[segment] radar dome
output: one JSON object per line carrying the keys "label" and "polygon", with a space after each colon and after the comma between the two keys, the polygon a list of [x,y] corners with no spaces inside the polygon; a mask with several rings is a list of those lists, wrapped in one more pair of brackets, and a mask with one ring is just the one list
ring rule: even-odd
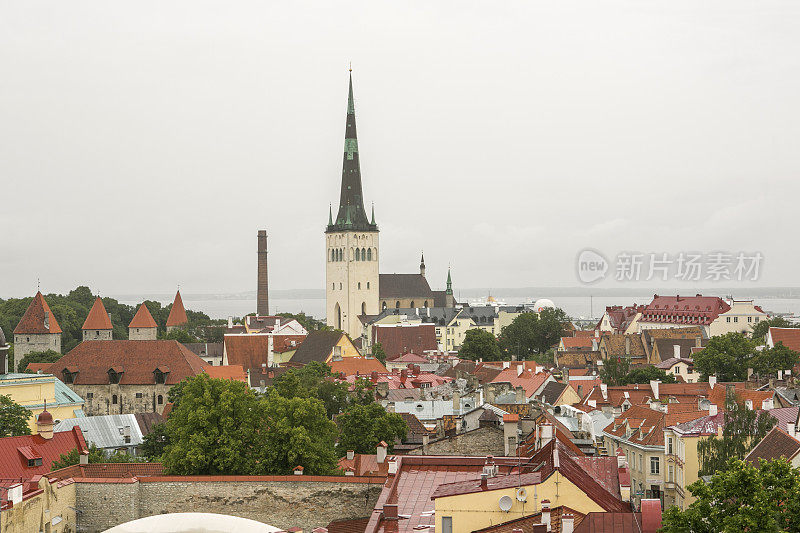
{"label": "radar dome", "polygon": [[555,304],[549,299],[544,298],[540,298],[535,301],[533,308],[536,313],[540,312],[546,308],[555,308]]}

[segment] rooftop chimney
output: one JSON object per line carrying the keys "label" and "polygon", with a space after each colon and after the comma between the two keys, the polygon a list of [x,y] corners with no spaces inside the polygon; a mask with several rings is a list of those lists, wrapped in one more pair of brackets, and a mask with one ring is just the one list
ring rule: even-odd
{"label": "rooftop chimney", "polygon": [[654,397],[654,399],[659,400],[659,388],[660,380],[650,380],[650,384]]}
{"label": "rooftop chimney", "polygon": [[54,423],[52,415],[47,411],[45,402],[44,410],[38,415],[37,420],[37,431],[40,436],[45,439],[49,440],[53,438],[53,431]]}
{"label": "rooftop chimney", "polygon": [[566,515],[562,515],[561,524],[561,529],[562,533],[573,533],[574,529],[574,519],[573,515],[569,514],[564,514]]}
{"label": "rooftop chimney", "polygon": [[551,516],[550,511],[551,513],[550,501],[547,499],[541,501],[542,508],[542,512],[541,523],[547,526],[547,531],[551,531]]}
{"label": "rooftop chimney", "polygon": [[488,475],[485,471],[481,473],[480,482],[480,486],[481,490],[487,490],[488,488]]}
{"label": "rooftop chimney", "polygon": [[709,415],[712,416],[716,416],[718,413],[718,408],[716,404],[712,403],[709,406]]}
{"label": "rooftop chimney", "polygon": [[257,315],[262,316],[269,316],[268,288],[268,273],[267,250],[267,234],[265,230],[258,230],[257,237],[258,242],[257,247]]}
{"label": "rooftop chimney", "polygon": [[354,450],[347,450],[346,455],[347,460],[353,460],[354,458]]}
{"label": "rooftop chimney", "polygon": [[745,405],[748,411],[749,410],[753,410],[753,401],[749,399],[745,400]]}
{"label": "rooftop chimney", "polygon": [[386,459],[388,446],[385,441],[381,441],[377,446],[376,461],[378,464],[382,464]]}
{"label": "rooftop chimney", "polygon": [[607,384],[603,383],[601,383],[600,385],[601,393],[604,401],[608,399],[607,388]]}
{"label": "rooftop chimney", "polygon": [[679,344],[674,344],[673,347],[673,356],[676,358],[680,358],[681,356],[681,348]]}
{"label": "rooftop chimney", "polygon": [[792,423],[787,423],[787,432],[790,436],[795,437],[796,430],[795,429],[795,423],[791,422]]}
{"label": "rooftop chimney", "polygon": [[383,518],[387,520],[398,520],[398,503],[385,503],[383,507]]}
{"label": "rooftop chimney", "polygon": [[711,389],[712,389],[715,387],[717,380],[716,374],[708,377],[708,382]]}
{"label": "rooftop chimney", "polygon": [[521,376],[522,373],[524,369],[524,365],[522,364],[518,364],[517,367],[516,371],[517,377]]}

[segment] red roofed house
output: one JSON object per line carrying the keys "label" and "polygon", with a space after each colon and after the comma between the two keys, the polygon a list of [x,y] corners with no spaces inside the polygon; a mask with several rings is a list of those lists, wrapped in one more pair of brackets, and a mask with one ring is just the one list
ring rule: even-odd
{"label": "red roofed house", "polygon": [[371,344],[380,343],[387,356],[387,359],[393,359],[407,353],[423,354],[427,351],[433,351],[438,349],[438,344],[436,338],[436,326],[432,323],[398,323],[394,324],[373,324]]}
{"label": "red roofed house", "polygon": [[647,305],[638,321],[638,330],[672,328],[682,326],[701,326],[707,338],[731,332],[750,332],[755,324],[768,318],[767,314],[751,300],[724,300],[718,297],[697,295],[688,297],[678,295],[674,296],[663,296],[655,295],[651,303]]}
{"label": "red roofed house", "polygon": [[129,329],[129,340],[157,340],[157,324],[145,304],[143,302],[139,307],[128,327]]}
{"label": "red roofed house", "polygon": [[351,376],[359,376],[370,377],[373,372],[386,373],[388,369],[378,360],[371,357],[350,357],[348,358],[334,359],[328,363],[331,368],[333,375],[341,374],[346,377]]}
{"label": "red roofed house", "polygon": [[179,291],[177,291],[174,301],[170,310],[166,324],[166,329],[168,333],[173,330],[188,325],[188,318],[182,300],[182,298]]}
{"label": "red roofed house", "polygon": [[30,352],[52,350],[61,353],[61,335],[62,331],[56,319],[53,315],[41,292],[38,291],[14,331],[14,352],[16,360],[20,360]]}
{"label": "red roofed house", "polygon": [[490,382],[495,383],[510,383],[513,388],[520,387],[524,389],[526,399],[535,398],[542,392],[544,388],[550,381],[554,381],[552,375],[545,371],[536,372],[536,369],[532,370],[525,369],[523,365],[511,365],[503,370]]}
{"label": "red roofed house", "polygon": [[247,374],[240,365],[228,365],[226,366],[207,366],[203,368],[203,371],[209,375],[212,379],[228,379],[234,381],[240,381],[246,383],[248,383]]}
{"label": "red roofed house", "polygon": [[95,415],[162,412],[170,388],[185,378],[200,374],[208,364],[175,340],[139,341],[113,340],[81,343],[49,368],[48,372],[59,378],[85,400],[84,409],[87,415]]}
{"label": "red roofed house", "polygon": [[113,327],[111,319],[103,304],[102,299],[98,296],[95,300],[93,305],[82,327],[82,341],[95,340],[113,340]]}

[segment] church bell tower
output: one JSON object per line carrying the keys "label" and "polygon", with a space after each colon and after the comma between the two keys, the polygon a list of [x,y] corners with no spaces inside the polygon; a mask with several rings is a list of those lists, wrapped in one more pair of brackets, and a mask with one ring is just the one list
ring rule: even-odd
{"label": "church bell tower", "polygon": [[330,210],[328,224],[325,231],[326,249],[326,313],[328,326],[342,330],[354,339],[361,337],[362,327],[359,316],[379,314],[379,270],[378,266],[379,232],[375,220],[373,207],[370,220],[364,208],[354,105],[352,77],[350,73],[341,187],[339,206],[335,220]]}

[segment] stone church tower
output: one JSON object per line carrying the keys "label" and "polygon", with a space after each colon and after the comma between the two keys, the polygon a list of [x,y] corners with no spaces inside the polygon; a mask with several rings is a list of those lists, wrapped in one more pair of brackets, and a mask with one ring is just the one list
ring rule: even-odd
{"label": "stone church tower", "polygon": [[336,219],[330,212],[326,232],[326,313],[328,325],[344,331],[353,339],[361,337],[362,329],[359,315],[374,315],[379,313],[379,270],[378,266],[379,234],[372,209],[371,221],[364,209],[354,106],[352,74],[350,76],[340,201]]}

